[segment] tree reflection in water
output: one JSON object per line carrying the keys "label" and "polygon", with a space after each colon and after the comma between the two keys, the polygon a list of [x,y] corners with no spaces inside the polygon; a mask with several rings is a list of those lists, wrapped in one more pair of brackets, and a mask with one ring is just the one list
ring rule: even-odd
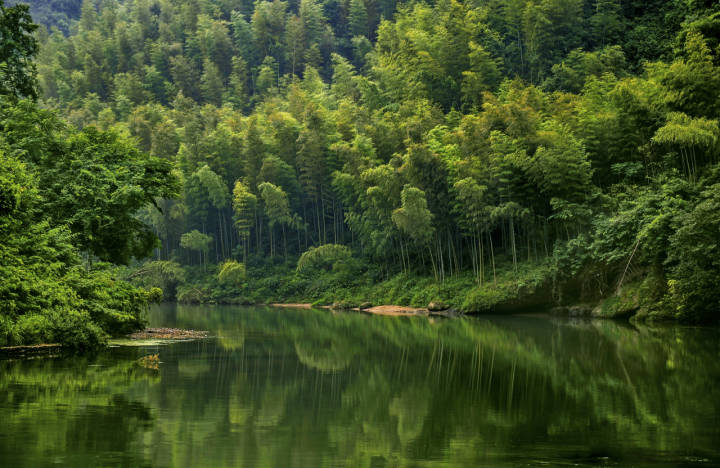
{"label": "tree reflection in water", "polygon": [[[145,349],[115,349],[94,357],[0,363],[3,377],[0,386],[0,455],[20,466],[35,466],[55,460],[77,462],[99,460],[105,465],[210,466],[414,466],[437,462],[445,466],[512,466],[537,462],[589,464],[607,463],[666,466],[720,461],[719,344],[717,329],[636,328],[608,321],[572,321],[525,317],[443,320],[370,316],[357,313],[335,314],[324,311],[260,308],[164,306],[153,311],[152,324],[211,330],[216,339]],[[133,365],[136,358],[149,352],[160,354],[160,371],[152,372]]]}

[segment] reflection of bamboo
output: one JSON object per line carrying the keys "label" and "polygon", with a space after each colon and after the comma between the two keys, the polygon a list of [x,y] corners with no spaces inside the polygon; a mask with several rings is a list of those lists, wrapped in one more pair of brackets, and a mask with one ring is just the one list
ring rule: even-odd
{"label": "reflection of bamboo", "polygon": [[634,401],[637,402],[638,396],[634,385],[632,382],[628,372],[624,364],[624,362],[619,352],[617,345],[615,347],[615,353],[625,377],[626,381],[630,388],[632,392]]}
{"label": "reflection of bamboo", "polygon": [[401,350],[401,354],[400,359],[397,370],[397,378],[399,379],[403,377],[407,363],[408,354],[408,350],[406,346],[403,346]]}
{"label": "reflection of bamboo", "polygon": [[442,369],[442,365],[444,350],[444,344],[441,340],[440,345],[440,355],[438,360],[437,373],[438,382],[440,380],[441,376]]}
{"label": "reflection of bamboo", "polygon": [[517,361],[514,359],[512,363],[511,375],[510,380],[510,384],[508,390],[508,400],[507,407],[508,411],[510,411],[512,406],[512,399],[514,387],[515,373],[516,365]]}
{"label": "reflection of bamboo", "polygon": [[489,369],[488,386],[488,390],[491,390],[493,372],[494,368],[495,348],[493,344],[491,360]]}
{"label": "reflection of bamboo", "polygon": [[477,384],[478,390],[481,390],[483,370],[484,358],[484,348],[478,343],[477,347],[479,354],[479,359],[477,365],[477,369],[478,373],[477,378]]}
{"label": "reflection of bamboo", "polygon": [[433,365],[435,356],[437,349],[437,341],[436,339],[433,345],[433,351],[430,360],[426,375],[426,380],[429,376],[432,369]]}
{"label": "reflection of bamboo", "polygon": [[450,368],[450,372],[449,379],[453,377],[456,368],[458,352],[453,352],[452,354],[453,360],[452,358],[452,363]]}

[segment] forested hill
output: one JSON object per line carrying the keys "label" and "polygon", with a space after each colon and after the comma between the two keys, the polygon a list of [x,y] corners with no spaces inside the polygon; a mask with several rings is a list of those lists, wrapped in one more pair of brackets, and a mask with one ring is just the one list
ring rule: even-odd
{"label": "forested hill", "polygon": [[137,213],[161,239],[152,261],[134,265],[123,274],[139,284],[162,286],[167,297],[189,301],[344,300],[392,301],[420,305],[438,299],[468,311],[484,311],[526,296],[540,302],[604,302],[602,313],[716,322],[720,301],[720,129],[720,8],[714,1],[498,0],[415,2],[374,1],[84,0],[78,20],[69,22],[67,32],[39,30],[38,78],[41,106],[56,111],[77,128],[105,130],[134,140],[141,151],[171,163],[183,184],[182,195]]}
{"label": "forested hill", "polygon": [[11,6],[19,4],[30,4],[30,12],[34,22],[45,26],[49,29],[56,28],[63,33],[68,34],[72,23],[80,17],[82,0],[42,0],[34,1],[8,0],[6,5]]}

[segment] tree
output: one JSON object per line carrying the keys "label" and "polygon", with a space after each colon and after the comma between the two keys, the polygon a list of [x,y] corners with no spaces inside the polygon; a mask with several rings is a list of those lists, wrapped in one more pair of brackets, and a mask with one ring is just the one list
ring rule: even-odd
{"label": "tree", "polygon": [[[401,207],[393,211],[392,216],[392,220],[397,227],[404,233],[421,246],[428,243],[432,236],[434,231],[432,224],[433,215],[427,207],[427,202],[423,191],[409,185],[405,185],[401,193]],[[433,266],[436,277],[439,275],[433,259]]]}
{"label": "tree", "polygon": [[206,15],[199,15],[198,20],[197,29],[195,33],[195,37],[191,40],[192,45],[198,48],[204,60],[204,68],[207,68],[207,61],[209,61],[217,67],[218,73],[221,77],[226,77],[231,73],[232,63],[233,45],[231,40],[226,22],[212,20]]}
{"label": "tree", "polygon": [[103,260],[126,264],[132,257],[143,258],[153,250],[157,239],[153,232],[135,217],[136,211],[147,205],[154,205],[159,197],[172,198],[178,194],[178,180],[171,174],[172,165],[167,161],[146,155],[138,150],[128,141],[113,131],[103,132],[94,127],[88,127],[78,132],[69,131],[51,112],[37,109],[31,103],[23,102],[17,107],[4,108],[0,113],[0,126],[5,129],[8,143],[18,151],[25,152],[28,163],[36,175],[44,202],[44,213],[57,225],[67,224],[76,236],[77,245]]}
{"label": "tree", "polygon": [[479,107],[482,103],[482,96],[484,92],[492,90],[500,83],[500,72],[495,59],[480,45],[470,41],[469,46],[470,50],[469,57],[469,69],[463,72],[462,89],[464,100],[467,104]]}
{"label": "tree", "polygon": [[231,16],[233,40],[236,48],[239,52],[239,56],[235,58],[240,58],[248,64],[255,64],[255,51],[253,47],[253,30],[250,24],[245,19],[241,13],[234,10]]}
{"label": "tree", "polygon": [[190,98],[197,99],[199,94],[198,92],[199,76],[198,71],[188,59],[181,55],[170,58],[171,70],[171,75],[174,83],[185,96]]}
{"label": "tree", "polygon": [[273,233],[274,227],[278,225],[282,226],[283,234],[285,245],[285,256],[287,256],[287,247],[285,227],[293,225],[294,219],[291,215],[287,194],[280,188],[268,182],[264,182],[258,185],[258,189],[262,198],[265,212],[268,218],[270,227],[270,254],[274,257],[274,237]]}
{"label": "tree", "polygon": [[250,190],[254,190],[257,186],[257,182],[262,163],[266,156],[267,146],[264,140],[257,116],[253,116],[248,120],[244,141],[244,152],[243,156],[244,168],[244,182]]}
{"label": "tree", "polygon": [[720,304],[720,256],[720,246],[718,242],[718,233],[720,229],[720,184],[714,184],[707,187],[701,194],[696,204],[691,211],[680,215],[676,221],[678,228],[670,239],[668,263],[670,267],[669,292],[674,315],[685,322],[702,323],[718,320],[716,313]]}
{"label": "tree", "polygon": [[258,2],[253,13],[251,21],[251,26],[257,50],[260,57],[266,57],[270,56],[277,60],[281,59],[282,51],[282,41],[284,37],[284,29],[286,22],[286,18],[287,2],[279,0],[263,1]]}
{"label": "tree", "polygon": [[350,0],[350,6],[348,16],[348,22],[350,34],[354,37],[360,36],[369,37],[369,26],[367,9],[363,0]]}
{"label": "tree", "polygon": [[[3,305],[0,315],[0,345],[27,345],[50,342],[61,343],[68,349],[84,349],[102,346],[109,335],[128,333],[142,326],[142,316],[149,298],[149,293],[118,280],[102,269],[89,269],[83,266],[79,251],[73,244],[76,240],[61,218],[55,224],[46,219],[45,191],[39,190],[36,166],[32,163],[23,164],[12,153],[27,154],[14,148],[17,128],[11,128],[11,144],[0,141],[0,255],[3,260],[0,264],[0,301]],[[21,112],[25,113],[32,105],[25,101]],[[2,110],[5,115],[14,106],[3,106]]]}
{"label": "tree", "polygon": [[247,62],[241,57],[233,57],[232,62],[232,72],[230,76],[228,85],[223,100],[226,102],[232,103],[236,109],[241,110],[247,105],[249,99]]}
{"label": "tree", "polygon": [[250,192],[246,185],[239,181],[237,181],[234,186],[232,204],[233,209],[235,216],[235,226],[243,245],[243,263],[246,262],[248,246],[248,242],[250,235],[250,229],[254,226],[256,215],[257,197]]}
{"label": "tree", "polygon": [[684,46],[684,57],[677,59],[670,64],[658,64],[651,68],[652,76],[667,88],[664,98],[671,110],[685,113],[694,116],[712,118],[717,116],[720,109],[720,68],[714,65],[716,60],[702,35],[696,32],[691,32],[687,34]]}
{"label": "tree", "polygon": [[200,262],[205,268],[207,261],[207,255],[210,245],[213,241],[212,236],[204,234],[196,230],[193,230],[182,235],[180,239],[180,245],[182,248],[198,252]]}
{"label": "tree", "polygon": [[[287,256],[330,244],[351,249],[358,256],[344,266],[366,262],[372,282],[431,264],[437,280],[458,274],[484,284],[487,269],[525,273],[523,262],[552,264],[539,280],[560,289],[570,277],[585,289],[607,290],[619,268],[622,281],[635,282],[643,273],[659,280],[653,299],[667,311],[694,300],[692,277],[705,284],[688,263],[673,277],[679,254],[666,264],[676,222],[701,223],[683,215],[692,212],[714,180],[720,152],[720,77],[717,52],[720,15],[712,1],[512,0],[401,2],[394,0],[202,0],[85,0],[51,0],[31,0],[42,13],[74,1],[73,26],[67,33],[36,31],[41,48],[35,53],[30,25],[0,35],[2,54],[20,58],[15,69],[0,58],[0,87],[15,83],[3,77],[14,70],[32,80],[35,57],[44,109],[58,109],[79,131],[35,107],[13,104],[29,93],[3,90],[0,124],[7,155],[22,162],[40,198],[29,220],[75,237],[65,243],[84,252],[86,269],[98,258],[124,261],[147,252],[161,238],[157,259],[173,259],[185,234],[194,230],[214,239],[215,262],[267,252],[276,257],[281,233]],[[18,191],[5,187],[0,203],[10,211]],[[180,184],[169,185],[170,178],[183,181],[181,201],[165,200]],[[507,277],[494,274],[499,291]],[[7,30],[8,10],[3,8],[3,31]],[[18,32],[28,43],[7,39]],[[195,249],[184,260],[198,262]],[[117,225],[129,226],[130,234],[116,230]],[[131,152],[132,145],[154,156]],[[673,293],[666,279],[676,279]]]}
{"label": "tree", "polygon": [[269,93],[273,89],[277,89],[279,76],[279,66],[272,56],[266,56],[262,63],[257,76],[255,84],[255,92],[261,96]]}
{"label": "tree", "polygon": [[36,67],[33,60],[38,52],[38,44],[33,35],[37,27],[32,21],[28,6],[21,4],[11,7],[4,7],[4,1],[0,0],[0,96],[8,96],[14,99],[25,97],[33,99],[37,97]]}
{"label": "tree", "polygon": [[[477,183],[473,178],[467,177],[454,183],[455,202],[454,210],[458,217],[458,223],[465,232],[470,235],[473,241],[471,246],[473,267],[481,285],[484,279],[484,249],[483,234],[488,234],[490,227],[490,208],[488,204],[488,187]],[[493,265],[493,274],[495,278],[494,261],[494,254],[491,250],[491,261]]]}
{"label": "tree", "polygon": [[304,26],[302,21],[297,15],[293,15],[288,18],[286,29],[286,41],[287,60],[290,65],[290,73],[294,75],[298,74],[302,69],[303,59],[305,51],[305,44],[306,42]]}
{"label": "tree", "polygon": [[677,112],[668,113],[666,125],[658,129],[652,138],[652,142],[661,145],[678,148],[680,151],[682,171],[686,173],[690,180],[694,180],[701,163],[716,162],[718,153],[717,144],[720,138],[720,130],[717,120],[710,120],[703,118],[692,118],[685,114]]}
{"label": "tree", "polygon": [[322,37],[326,30],[326,19],[323,12],[322,5],[316,0],[300,0],[300,4],[298,10],[298,15],[302,23],[305,41],[305,48],[309,49],[314,45],[319,47],[322,41]]}
{"label": "tree", "polygon": [[[195,184],[196,188],[195,195],[193,202],[199,205],[209,202],[209,206],[198,206],[198,212],[205,212],[206,216],[202,220],[202,227],[204,233],[207,225],[215,224],[216,242],[216,257],[225,258],[230,254],[230,234],[228,224],[226,218],[226,208],[229,207],[230,196],[229,191],[222,177],[213,171],[208,165],[204,165],[191,176],[191,183]],[[214,216],[210,217],[209,214],[213,211]]]}
{"label": "tree", "polygon": [[205,102],[218,106],[222,105],[224,88],[223,78],[218,67],[214,63],[207,59],[206,58],[204,65],[200,83],[200,88]]}
{"label": "tree", "polygon": [[186,276],[185,271],[181,265],[174,261],[151,261],[144,264],[141,268],[131,274],[126,278],[136,283],[140,283],[144,286],[152,286],[162,289],[164,297],[169,300],[175,299],[176,290],[178,285],[184,283]]}
{"label": "tree", "polygon": [[624,29],[623,19],[621,15],[621,2],[618,0],[595,0],[595,11],[589,20],[594,38],[595,42],[602,45],[611,44],[617,44]]}

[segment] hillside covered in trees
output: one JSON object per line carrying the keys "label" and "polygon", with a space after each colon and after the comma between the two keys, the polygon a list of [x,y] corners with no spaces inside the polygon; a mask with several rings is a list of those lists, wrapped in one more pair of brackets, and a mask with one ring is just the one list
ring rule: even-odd
{"label": "hillside covered in trees", "polygon": [[[76,225],[88,222],[84,214],[43,195],[39,206],[60,210],[87,265],[99,259],[129,266],[111,268],[112,274],[144,287],[162,287],[166,298],[190,302],[264,302],[283,299],[329,302],[389,302],[420,305],[439,300],[470,313],[540,304],[600,304],[595,313],[698,322],[717,321],[720,308],[720,128],[720,8],[713,1],[525,0],[502,1],[282,0],[84,0],[82,4],[28,1],[46,27],[38,28],[37,79],[40,108],[2,110],[3,138],[22,164],[31,166],[57,145],[120,145],[136,164],[169,166],[182,187],[177,198],[168,190],[147,190],[140,210],[119,221],[112,215],[98,225],[109,232],[88,235]],[[74,174],[99,156],[92,150],[77,150],[74,163],[36,174],[37,191],[75,182]],[[95,190],[98,213],[115,213],[114,197]],[[110,233],[129,229],[144,233],[118,248]],[[47,122],[51,131],[26,139],[30,119]],[[107,170],[121,179],[135,174],[108,166]],[[144,249],[128,248],[141,240]]]}

